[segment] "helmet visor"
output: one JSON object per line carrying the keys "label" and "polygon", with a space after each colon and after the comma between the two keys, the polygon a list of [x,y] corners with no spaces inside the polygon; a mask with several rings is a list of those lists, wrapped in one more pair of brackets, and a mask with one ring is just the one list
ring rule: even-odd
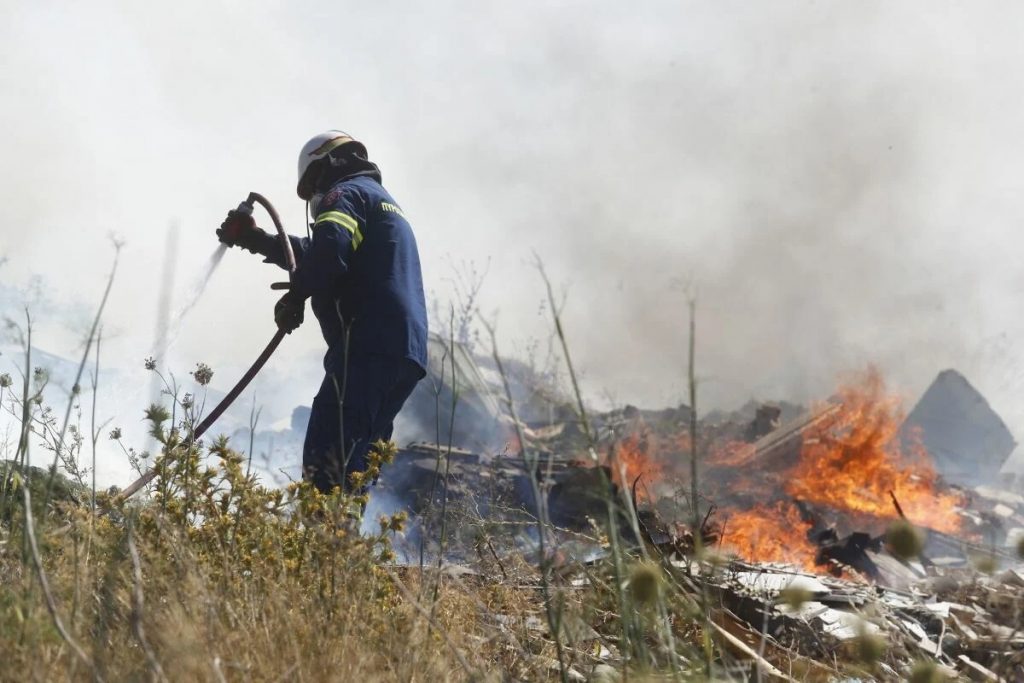
{"label": "helmet visor", "polygon": [[321,173],[322,167],[325,162],[324,159],[318,159],[312,163],[307,167],[299,181],[297,188],[297,192],[299,197],[304,200],[309,201],[315,193],[317,181]]}

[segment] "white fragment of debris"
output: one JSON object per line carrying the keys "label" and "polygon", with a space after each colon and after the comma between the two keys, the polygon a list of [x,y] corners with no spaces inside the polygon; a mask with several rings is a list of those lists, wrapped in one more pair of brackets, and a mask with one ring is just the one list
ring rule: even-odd
{"label": "white fragment of debris", "polygon": [[962,654],[957,658],[962,667],[968,674],[971,680],[982,681],[1003,681],[1005,680],[978,663],[972,660],[967,656]]}
{"label": "white fragment of debris", "polygon": [[876,635],[882,632],[879,626],[855,613],[833,608],[816,601],[807,601],[797,606],[782,604],[776,606],[776,611],[788,617],[800,620],[809,624],[818,624],[821,628],[815,629],[822,633],[827,634],[841,641],[852,640],[864,634]]}
{"label": "white fragment of debris", "polygon": [[1002,643],[1006,647],[1010,647],[1021,644],[1024,640],[1017,629],[1012,627],[994,623],[990,623],[986,625],[990,636],[997,641]]}
{"label": "white fragment of debris", "polygon": [[[564,669],[564,673],[566,678],[571,681],[576,681],[580,683],[585,683],[589,679],[571,666]],[[547,659],[547,668],[551,671],[560,671],[562,668],[558,661],[554,659]]]}
{"label": "white fragment of debris", "polygon": [[530,616],[523,622],[527,629],[538,631],[546,631],[547,628],[543,621],[538,617],[534,616]]}
{"label": "white fragment of debris", "polygon": [[951,603],[947,602],[936,602],[934,603],[925,603],[921,605],[922,608],[944,619],[949,617],[951,607]]}
{"label": "white fragment of debris", "polygon": [[966,624],[967,619],[962,620],[954,614],[952,617],[953,622],[961,633],[970,641],[978,641],[981,639],[978,633],[967,623]]}
{"label": "white fragment of debris", "polygon": [[969,520],[974,527],[979,527],[984,525],[985,521],[984,517],[975,511],[971,510],[960,510],[960,515],[967,520]]}
{"label": "white fragment of debris", "polygon": [[978,610],[970,606],[957,603],[949,603],[950,614],[958,617],[961,619],[973,619],[978,614]]}
{"label": "white fragment of debris", "polygon": [[993,508],[993,513],[1000,517],[1009,518],[1015,514],[1015,510],[1001,503],[997,503]]}
{"label": "white fragment of debris", "polygon": [[974,492],[983,498],[1000,503],[1019,508],[1024,508],[1024,496],[988,485],[980,485],[973,488]]}
{"label": "white fragment of debris", "polygon": [[[559,631],[562,642],[574,646],[579,646],[591,642],[599,641],[601,637],[598,632],[579,616],[569,613],[565,613],[560,616]],[[550,638],[550,628],[547,633]]]}
{"label": "white fragment of debris", "polygon": [[886,553],[876,553],[869,551],[865,551],[865,555],[875,564],[880,576],[879,583],[892,588],[906,591],[917,582],[928,575],[919,561],[908,562],[904,562]]}
{"label": "white fragment of debris", "polygon": [[480,576],[479,572],[469,567],[460,564],[445,562],[442,567],[442,574],[452,577],[459,577],[468,575],[475,576]]}
{"label": "white fragment of debris", "polygon": [[793,591],[799,590],[808,592],[814,594],[827,594],[831,590],[815,577],[806,575],[795,575],[792,579],[785,587],[785,589]]}
{"label": "white fragment of debris", "polygon": [[915,644],[925,652],[929,654],[935,654],[939,649],[938,645],[928,637],[928,635],[921,625],[909,619],[899,619],[900,622],[904,628],[916,638]]}
{"label": "white fragment of debris", "polygon": [[1024,567],[1016,567],[1007,569],[998,576],[999,581],[1007,585],[1020,586],[1024,586]]}
{"label": "white fragment of debris", "polygon": [[809,621],[828,611],[830,608],[821,602],[811,601],[806,601],[797,606],[783,603],[776,606],[776,611],[786,616],[803,620],[804,621]]}
{"label": "white fragment of debris", "polygon": [[769,572],[758,572],[743,571],[734,573],[733,577],[742,584],[754,590],[772,593],[777,593],[787,589],[806,591],[814,595],[822,595],[830,593],[830,589],[819,580],[813,576],[801,574],[788,574]]}
{"label": "white fragment of debris", "polygon": [[610,666],[605,664],[599,664],[594,667],[591,673],[589,680],[593,683],[616,683],[623,679],[617,670]]}
{"label": "white fragment of debris", "polygon": [[882,632],[879,626],[855,613],[830,608],[815,617],[822,625],[822,632],[842,641],[852,640],[863,635],[878,635]]}
{"label": "white fragment of debris", "polygon": [[1006,540],[1003,547],[1017,548],[1020,542],[1024,540],[1024,527],[1013,527],[1008,530]]}
{"label": "white fragment of debris", "polygon": [[879,598],[889,609],[908,609],[915,608],[920,606],[920,601],[915,599],[913,595],[899,592],[889,589],[881,591]]}
{"label": "white fragment of debris", "polygon": [[502,614],[494,614],[493,617],[495,621],[503,627],[512,627],[520,625],[531,631],[547,632],[547,625],[538,617],[534,615],[529,615],[524,619],[517,616]]}

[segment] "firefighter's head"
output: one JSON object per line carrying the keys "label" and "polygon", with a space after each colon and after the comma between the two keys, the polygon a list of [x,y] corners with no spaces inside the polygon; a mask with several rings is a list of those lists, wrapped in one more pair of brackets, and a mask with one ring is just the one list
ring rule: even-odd
{"label": "firefighter's head", "polygon": [[298,158],[298,176],[297,193],[301,199],[309,201],[317,194],[325,191],[337,178],[369,165],[366,147],[346,133],[338,130],[331,130],[313,137],[303,147]]}

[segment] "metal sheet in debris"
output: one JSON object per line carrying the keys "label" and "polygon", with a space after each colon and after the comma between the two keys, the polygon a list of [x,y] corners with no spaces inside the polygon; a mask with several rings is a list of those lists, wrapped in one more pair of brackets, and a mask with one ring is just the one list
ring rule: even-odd
{"label": "metal sheet in debris", "polygon": [[815,595],[826,595],[831,592],[829,588],[815,577],[807,575],[766,572],[744,572],[736,572],[733,577],[745,586],[758,591],[776,593],[786,589],[803,590]]}
{"label": "metal sheet in debris", "polygon": [[816,616],[816,620],[821,622],[823,632],[840,640],[850,640],[865,634],[878,635],[881,630],[878,626],[854,613],[829,608],[824,612]]}

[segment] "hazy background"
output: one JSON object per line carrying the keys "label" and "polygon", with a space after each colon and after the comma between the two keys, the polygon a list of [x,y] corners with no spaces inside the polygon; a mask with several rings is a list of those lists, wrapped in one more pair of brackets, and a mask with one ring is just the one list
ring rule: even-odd
{"label": "hazy background", "polygon": [[[132,2],[6,2],[0,3],[0,128],[5,139],[0,160],[0,313],[14,317],[27,299],[39,322],[37,344],[53,354],[74,359],[112,262],[111,231],[127,242],[104,324],[103,361],[112,374],[100,412],[135,431],[150,381],[141,364],[152,348],[167,230],[180,225],[174,308],[180,306],[216,244],[213,230],[251,189],[271,197],[295,233],[303,231],[304,205],[294,197],[296,152],[306,139],[325,128],[343,128],[364,141],[418,234],[429,296],[446,306],[455,264],[488,265],[481,309],[497,313],[503,347],[521,353],[550,334],[541,284],[529,261],[535,249],[566,296],[565,321],[586,392],[596,402],[611,400],[658,406],[682,400],[687,287],[699,293],[699,362],[705,407],[733,406],[753,396],[804,401],[830,393],[838,374],[874,361],[912,401],[943,367],[957,367],[987,396],[1019,438],[1024,432],[1020,294],[1024,280],[1018,231],[1024,212],[1024,88],[1024,5],[975,2],[436,2],[176,3],[173,8]],[[231,250],[177,337],[167,362],[181,377],[200,360],[215,367],[214,387],[225,392],[273,334],[274,271],[246,252]],[[322,342],[312,319],[274,356],[256,392],[269,420],[279,422],[316,391]],[[126,480],[124,460],[107,454],[100,479]],[[0,369],[10,371],[10,345]]]}

